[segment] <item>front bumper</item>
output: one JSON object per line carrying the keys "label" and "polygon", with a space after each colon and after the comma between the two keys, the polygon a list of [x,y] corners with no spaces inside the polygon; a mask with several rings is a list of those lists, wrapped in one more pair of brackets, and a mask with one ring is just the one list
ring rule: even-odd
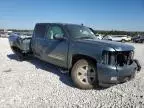
{"label": "front bumper", "polygon": [[135,59],[131,65],[128,65],[121,67],[112,66],[103,64],[97,64],[97,68],[98,76],[99,85],[103,87],[108,87],[116,84],[125,82],[133,78],[134,78],[136,71],[140,71],[139,67],[137,66],[139,65],[137,60],[137,62],[135,62]]}

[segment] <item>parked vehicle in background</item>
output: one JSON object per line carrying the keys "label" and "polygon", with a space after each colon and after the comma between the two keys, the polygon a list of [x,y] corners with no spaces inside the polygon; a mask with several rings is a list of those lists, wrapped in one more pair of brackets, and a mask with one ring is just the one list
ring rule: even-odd
{"label": "parked vehicle in background", "polygon": [[131,37],[126,35],[108,35],[106,36],[102,39],[107,40],[108,40],[120,42],[126,42],[131,41]]}
{"label": "parked vehicle in background", "polygon": [[101,39],[106,40],[112,41],[112,37],[110,35],[106,35],[108,36],[105,36]]}
{"label": "parked vehicle in background", "polygon": [[103,40],[98,40],[94,34],[90,29],[86,27],[81,25],[71,24],[49,23],[38,23],[35,27],[32,37],[22,37],[15,35],[10,36],[9,38],[10,46],[14,53],[21,57],[27,57],[29,54],[38,58],[46,62],[53,64],[58,67],[69,70],[65,72],[70,72],[72,80],[77,87],[83,89],[90,89],[99,86],[108,87],[115,84],[124,82],[134,78],[135,74],[136,71],[140,71],[140,66],[138,62],[139,61],[134,60],[133,55],[134,57],[134,47],[132,46],[116,42],[111,42]]}
{"label": "parked vehicle in background", "polygon": [[30,32],[14,32],[12,33],[20,36],[32,36],[32,33]]}
{"label": "parked vehicle in background", "polygon": [[12,32],[13,31],[2,30],[4,31],[0,31],[0,37],[4,38],[8,38]]}
{"label": "parked vehicle in background", "polygon": [[144,36],[136,36],[132,38],[132,42],[139,43],[144,43]]}
{"label": "parked vehicle in background", "polygon": [[96,34],[97,39],[103,40],[101,39],[103,39],[103,35],[100,34]]}
{"label": "parked vehicle in background", "polygon": [[9,34],[7,33],[2,33],[1,32],[0,37],[4,38],[8,38],[9,36]]}
{"label": "parked vehicle in background", "polygon": [[101,34],[96,34],[94,29],[90,28],[89,29],[95,34],[96,38],[101,40],[103,37],[103,35]]}

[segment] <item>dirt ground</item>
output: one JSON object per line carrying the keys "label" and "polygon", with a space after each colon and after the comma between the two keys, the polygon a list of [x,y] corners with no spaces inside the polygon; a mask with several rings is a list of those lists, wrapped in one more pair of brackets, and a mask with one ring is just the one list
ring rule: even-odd
{"label": "dirt ground", "polygon": [[128,82],[121,84],[116,85],[106,89],[94,90],[81,90],[74,87],[71,79],[68,74],[64,74],[60,73],[58,69],[51,65],[34,58],[26,61],[19,61],[15,54],[11,50],[7,39],[0,38],[0,108],[28,108],[36,108],[57,107],[61,108],[65,107],[66,108],[71,107],[86,108],[90,107],[90,108],[94,107],[99,108],[103,107],[104,108],[110,108],[108,107],[114,108],[118,107],[119,108],[144,108],[144,44],[138,44],[128,43],[135,47],[135,58],[139,60],[142,66],[142,70],[138,73],[134,79]]}

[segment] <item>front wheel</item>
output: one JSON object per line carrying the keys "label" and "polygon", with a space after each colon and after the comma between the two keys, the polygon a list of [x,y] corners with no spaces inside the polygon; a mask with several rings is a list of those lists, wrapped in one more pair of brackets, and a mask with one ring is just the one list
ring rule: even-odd
{"label": "front wheel", "polygon": [[82,59],[81,59],[77,61],[74,65],[72,69],[71,76],[73,81],[78,88],[83,89],[91,89],[95,87],[96,84],[97,86],[97,80],[96,67],[94,63],[88,60]]}

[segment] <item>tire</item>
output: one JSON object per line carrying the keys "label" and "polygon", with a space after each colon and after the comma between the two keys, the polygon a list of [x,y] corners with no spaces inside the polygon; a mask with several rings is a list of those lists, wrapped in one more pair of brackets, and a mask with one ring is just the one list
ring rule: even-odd
{"label": "tire", "polygon": [[141,43],[144,43],[144,40],[141,40]]}
{"label": "tire", "polygon": [[123,43],[125,43],[125,40],[123,39],[120,41]]}
{"label": "tire", "polygon": [[71,76],[73,81],[76,86],[77,87],[81,89],[93,89],[96,85],[97,87],[97,80],[96,65],[94,63],[88,60],[82,59],[79,60],[74,64],[71,72]]}
{"label": "tire", "polygon": [[112,39],[107,39],[110,41],[112,41]]}
{"label": "tire", "polygon": [[136,43],[135,40],[132,40],[132,43]]}
{"label": "tire", "polygon": [[18,58],[19,61],[23,61],[26,57],[26,54],[25,53],[21,53],[23,52],[19,49],[15,47],[11,47],[12,51],[15,53]]}

